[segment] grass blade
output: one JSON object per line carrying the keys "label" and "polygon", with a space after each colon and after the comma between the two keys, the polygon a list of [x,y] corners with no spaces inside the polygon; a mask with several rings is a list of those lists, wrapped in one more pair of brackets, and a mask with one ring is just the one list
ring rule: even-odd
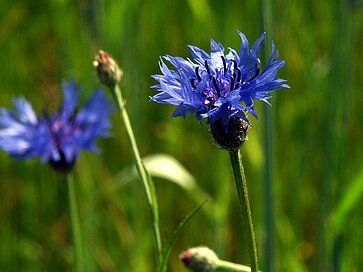
{"label": "grass blade", "polygon": [[355,179],[351,183],[342,197],[337,206],[335,210],[332,214],[331,223],[332,228],[337,231],[341,230],[341,229],[349,219],[348,218],[352,211],[363,198],[363,171],[361,171]]}
{"label": "grass blade", "polygon": [[196,213],[207,203],[209,199],[206,199],[197,206],[182,220],[177,228],[174,232],[173,234],[166,245],[160,260],[159,263],[158,272],[163,272],[167,271],[167,264],[170,254],[171,250],[173,246],[180,234],[187,224]]}

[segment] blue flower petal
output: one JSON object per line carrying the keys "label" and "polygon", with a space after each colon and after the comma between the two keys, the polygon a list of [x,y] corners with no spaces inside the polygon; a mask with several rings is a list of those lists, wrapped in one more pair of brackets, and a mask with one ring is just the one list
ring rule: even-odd
{"label": "blue flower petal", "polygon": [[210,58],[209,54],[208,54],[203,50],[195,46],[188,45],[189,50],[195,61],[199,63],[199,64],[203,64],[205,60]]}
{"label": "blue flower petal", "polygon": [[96,151],[97,149],[94,144],[95,138],[108,136],[111,124],[108,118],[113,109],[110,104],[106,99],[102,91],[96,91],[94,94],[77,113],[77,106],[79,97],[79,93],[74,82],[72,81],[68,83],[63,83],[64,102],[59,113],[55,113],[50,116],[47,114],[40,118],[36,116],[30,104],[24,98],[14,99],[13,103],[15,110],[9,111],[3,108],[0,109],[0,149],[6,152],[10,155],[18,159],[30,159],[38,156],[43,162],[59,161],[63,158],[69,163],[73,163],[82,149]]}
{"label": "blue flower petal", "polygon": [[193,46],[188,46],[194,61],[168,55],[164,57],[175,69],[171,69],[161,60],[159,64],[162,74],[152,76],[159,84],[151,87],[160,92],[149,99],[162,104],[169,104],[178,106],[171,117],[180,116],[184,117],[189,114],[194,114],[199,122],[205,117],[209,125],[221,119],[223,124],[228,124],[230,118],[235,117],[241,118],[248,122],[246,114],[251,113],[255,118],[259,118],[254,109],[254,100],[260,100],[267,103],[271,92],[284,88],[289,88],[285,80],[276,77],[278,71],[284,66],[285,62],[279,60],[279,55],[273,43],[270,58],[265,68],[261,71],[258,55],[267,33],[262,33],[250,49],[248,40],[242,32],[238,31],[241,41],[239,53],[229,47],[229,52],[225,55],[223,45],[213,40],[210,43],[211,51],[210,55],[200,48]]}
{"label": "blue flower petal", "polygon": [[61,114],[63,118],[67,118],[74,112],[78,102],[79,98],[79,93],[77,90],[76,83],[73,81],[68,82],[64,81],[62,83],[63,100],[63,104],[61,112]]}

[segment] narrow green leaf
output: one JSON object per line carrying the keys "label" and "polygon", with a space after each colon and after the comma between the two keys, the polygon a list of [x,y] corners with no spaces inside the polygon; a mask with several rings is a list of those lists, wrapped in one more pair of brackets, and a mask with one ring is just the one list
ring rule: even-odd
{"label": "narrow green leaf", "polygon": [[158,272],[166,272],[167,270],[167,263],[173,246],[180,234],[187,224],[196,213],[207,203],[209,199],[206,199],[197,206],[182,220],[177,228],[167,243],[160,260],[159,263]]}
{"label": "narrow green leaf", "polygon": [[344,222],[346,222],[351,212],[357,204],[363,197],[363,171],[361,171],[353,181],[352,181],[335,209],[332,214],[331,224],[332,228],[338,231],[344,226]]}

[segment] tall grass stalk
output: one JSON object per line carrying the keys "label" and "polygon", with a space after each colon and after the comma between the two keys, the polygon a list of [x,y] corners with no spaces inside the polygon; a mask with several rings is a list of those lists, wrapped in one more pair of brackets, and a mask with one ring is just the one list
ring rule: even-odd
{"label": "tall grass stalk", "polygon": [[143,184],[144,189],[146,194],[148,205],[150,211],[152,223],[153,230],[153,234],[156,250],[156,258],[157,263],[162,253],[162,243],[160,234],[159,221],[158,209],[157,198],[154,184],[142,161],[138,148],[131,124],[126,110],[126,104],[123,98],[120,87],[116,83],[112,91],[113,97],[115,102],[121,118],[124,124],[127,135],[128,140],[131,147],[137,171]]}
{"label": "tall grass stalk", "polygon": [[244,229],[247,229],[248,243],[248,248],[250,257],[251,267],[251,272],[258,272],[258,263],[257,248],[255,236],[252,219],[252,215],[249,200],[248,194],[247,183],[242,162],[242,157],[239,149],[229,152],[230,160],[233,171],[234,178],[237,191],[243,219]]}
{"label": "tall grass stalk", "polygon": [[68,188],[68,193],[69,207],[71,227],[72,231],[74,248],[74,261],[76,265],[76,271],[81,272],[85,271],[84,253],[83,248],[83,241],[81,231],[79,215],[77,200],[76,191],[74,180],[72,174],[66,174],[65,176],[67,188]]}
{"label": "tall grass stalk", "polygon": [[[264,271],[269,272],[275,271],[275,216],[273,196],[273,187],[274,167],[273,162],[275,161],[273,148],[274,136],[273,128],[274,110],[267,104],[263,106],[263,112],[264,124],[263,137],[264,141],[263,144],[265,156],[264,165],[264,201],[265,227],[265,264]],[[266,40],[271,41],[268,37],[272,35],[272,16],[271,1],[265,0],[260,0],[260,15],[261,23],[260,21],[261,32],[267,32],[267,36]],[[261,56],[262,63],[267,63],[268,61],[270,46],[264,46]],[[264,44],[269,45],[270,41]]]}
{"label": "tall grass stalk", "polygon": [[319,269],[337,272],[341,271],[341,259],[344,248],[344,227],[342,232],[336,233],[330,231],[329,226],[326,222],[330,216],[335,204],[341,196],[340,189],[345,186],[347,170],[342,165],[347,161],[348,155],[347,156],[348,135],[347,131],[348,111],[351,108],[349,103],[350,99],[352,70],[352,59],[354,59],[352,46],[353,44],[353,28],[354,10],[348,9],[349,1],[343,0],[336,1],[335,14],[336,21],[332,53],[332,69],[330,75],[330,81],[327,91],[330,102],[327,110],[326,123],[327,127],[325,136],[327,160],[324,169],[322,184],[323,194],[327,199],[327,204],[321,203],[321,217],[325,221],[319,231],[323,238],[319,247],[323,251],[319,259]]}

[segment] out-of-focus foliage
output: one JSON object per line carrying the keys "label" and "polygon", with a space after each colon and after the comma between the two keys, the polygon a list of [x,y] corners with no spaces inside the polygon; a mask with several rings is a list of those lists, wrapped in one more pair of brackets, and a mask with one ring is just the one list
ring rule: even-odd
{"label": "out-of-focus foliage", "polygon": [[[212,199],[191,220],[178,239],[171,253],[169,271],[185,271],[177,255],[187,247],[205,245],[215,250],[221,259],[248,264],[248,256],[227,154],[215,146],[210,137],[207,126],[201,126],[192,118],[168,119],[174,108],[149,102],[149,96],[155,93],[148,87],[156,83],[149,76],[159,72],[158,57],[167,54],[189,57],[187,43],[209,50],[210,38],[237,49],[240,43],[236,30],[244,32],[251,41],[261,34],[261,10],[257,1],[127,0],[120,1],[82,0],[26,1],[2,0],[0,7],[0,106],[10,107],[12,96],[23,96],[30,100],[38,112],[58,109],[60,98],[60,82],[64,79],[75,79],[87,94],[99,86],[91,61],[100,48],[107,50],[117,59],[124,72],[122,86],[128,109],[142,155],[165,153],[177,159],[193,177],[198,189],[194,195],[172,182],[164,182],[165,175],[155,179],[159,200],[160,216],[163,238],[170,237],[180,221],[208,194]],[[274,114],[274,171],[275,259],[276,271],[331,271],[327,267],[341,267],[341,271],[360,271],[363,267],[361,252],[363,240],[363,225],[361,190],[363,117],[361,87],[363,83],[363,18],[361,1],[287,1],[275,0],[272,7],[272,33],[268,33],[268,39],[273,39],[286,65],[280,74],[292,88],[274,94],[272,110]],[[154,263],[151,230],[143,191],[138,180],[125,183],[114,178],[120,170],[130,165],[131,157],[126,137],[119,119],[114,115],[113,138],[98,141],[102,151],[99,155],[83,153],[76,166],[75,177],[80,206],[81,222],[86,244],[87,271],[153,271]],[[69,271],[73,259],[67,212],[67,199],[65,185],[49,167],[37,161],[16,162],[0,152],[0,271]],[[263,139],[264,117],[253,121],[253,128],[243,149],[244,160],[263,271],[265,250],[263,166],[264,162]],[[258,103],[256,111],[262,114],[262,104]]]}

